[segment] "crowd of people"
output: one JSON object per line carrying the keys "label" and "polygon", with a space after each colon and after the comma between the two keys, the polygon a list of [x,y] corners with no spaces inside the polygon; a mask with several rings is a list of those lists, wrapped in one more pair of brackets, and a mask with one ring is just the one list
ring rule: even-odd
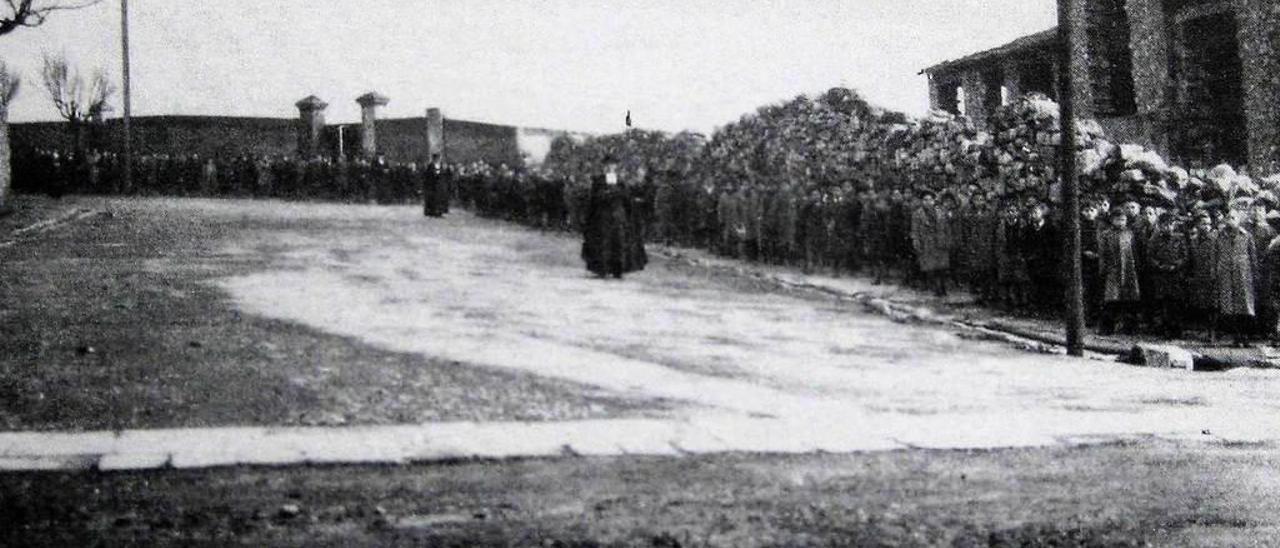
{"label": "crowd of people", "polygon": [[328,157],[305,159],[283,155],[244,155],[203,157],[198,154],[142,154],[134,156],[131,182],[125,183],[123,157],[113,152],[90,149],[84,152],[36,149],[16,151],[13,160],[14,188],[20,191],[60,196],[66,194],[166,195],[171,196],[212,197],[217,196],[328,200],[355,203],[410,203],[419,199],[426,166],[413,163],[392,163],[382,156],[340,162]]}
{"label": "crowd of people", "polygon": [[[1050,316],[1061,311],[1065,289],[1063,222],[1060,209],[1043,200],[1001,200],[973,184],[956,192],[906,191],[894,185],[886,189],[871,181],[852,181],[815,187],[783,184],[703,184],[676,174],[641,170],[624,174],[628,216],[645,241],[707,249],[726,257],[835,275],[866,274],[877,282],[895,281],[944,295],[952,288],[966,288],[984,304]],[[1089,321],[1101,332],[1146,332],[1177,338],[1189,329],[1202,330],[1212,338],[1224,332],[1240,343],[1256,337],[1275,337],[1280,300],[1280,241],[1272,222],[1277,216],[1274,202],[1243,197],[1221,207],[1192,207],[1187,211],[1144,204],[1135,196],[1088,196],[1081,208],[1085,301]],[[591,188],[543,172],[507,170],[463,170],[459,188],[472,194],[476,212],[541,228],[580,229],[589,226]]]}
{"label": "crowd of people", "polygon": [[[802,98],[718,130],[709,141],[698,134],[635,131],[585,140],[557,139],[540,168],[478,162],[458,165],[395,163],[383,159],[342,161],[259,156],[204,158],[194,155],[140,155],[135,159],[133,188],[124,188],[120,158],[110,153],[69,154],[40,149],[15,156],[15,186],[26,191],[264,197],[392,204],[423,201],[425,215],[442,216],[451,201],[481,216],[588,236],[583,255],[594,273],[614,276],[643,266],[643,251],[599,255],[600,243],[623,233],[628,244],[647,242],[707,249],[722,256],[836,275],[863,273],[879,283],[891,280],[944,295],[956,287],[967,289],[983,303],[1019,312],[1057,314],[1064,302],[1062,214],[1051,188],[1055,112],[1043,98],[1030,98],[1007,109],[1005,129],[993,138],[952,117],[908,127],[890,113],[878,113],[849,93],[832,91],[816,101]],[[1230,334],[1236,342],[1276,336],[1280,302],[1280,246],[1271,222],[1280,217],[1274,190],[1224,166],[1189,171],[1164,165],[1150,150],[1111,145],[1094,134],[1084,155],[1091,180],[1082,213],[1085,303],[1090,321],[1099,331],[1144,331],[1174,337],[1190,330]],[[600,185],[606,156],[620,160],[610,169],[616,184]]]}

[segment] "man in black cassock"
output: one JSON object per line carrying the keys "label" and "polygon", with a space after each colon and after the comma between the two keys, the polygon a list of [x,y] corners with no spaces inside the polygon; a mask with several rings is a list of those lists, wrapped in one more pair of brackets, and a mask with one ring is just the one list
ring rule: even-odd
{"label": "man in black cassock", "polygon": [[425,167],[423,175],[423,187],[424,215],[434,217],[441,217],[448,213],[451,190],[451,179],[452,175],[449,169],[443,165],[439,153],[433,153],[429,164]]}
{"label": "man in black cassock", "polygon": [[582,256],[588,270],[600,277],[612,277],[620,279],[626,273],[643,270],[648,260],[643,245],[641,227],[635,225],[636,217],[632,210],[633,204],[630,190],[621,180],[616,159],[606,156],[603,172],[593,177],[591,185],[584,225],[584,240],[582,248]]}

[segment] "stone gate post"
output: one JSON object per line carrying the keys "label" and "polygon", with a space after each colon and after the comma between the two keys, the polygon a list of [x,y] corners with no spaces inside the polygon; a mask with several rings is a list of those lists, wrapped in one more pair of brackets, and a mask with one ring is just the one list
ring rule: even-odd
{"label": "stone gate post", "polygon": [[387,104],[390,99],[375,92],[369,92],[357,98],[356,102],[361,106],[362,112],[361,141],[361,152],[367,158],[373,158],[377,152],[376,125],[376,108]]}
{"label": "stone gate post", "polygon": [[427,133],[427,161],[435,154],[440,154],[444,159],[444,137],[443,118],[440,108],[430,108],[426,110]]}
{"label": "stone gate post", "polygon": [[300,158],[308,159],[322,152],[321,141],[324,134],[325,125],[324,110],[329,105],[316,96],[312,95],[298,101],[295,105],[299,111],[298,146],[297,152]]}

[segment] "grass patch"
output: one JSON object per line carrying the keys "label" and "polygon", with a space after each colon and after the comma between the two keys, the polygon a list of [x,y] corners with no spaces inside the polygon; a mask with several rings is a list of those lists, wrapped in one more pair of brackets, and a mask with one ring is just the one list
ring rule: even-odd
{"label": "grass patch", "polygon": [[1277,500],[1250,480],[1280,464],[1280,456],[1269,450],[1149,442],[1114,446],[976,451],[901,451],[854,455],[757,456],[727,455],[678,458],[585,458],[472,461],[419,466],[256,468],[128,474],[32,474],[0,476],[0,514],[10,526],[5,534],[32,542],[56,542],[227,543],[261,546],[416,546],[1190,546],[1225,537],[1265,546],[1276,542]]}

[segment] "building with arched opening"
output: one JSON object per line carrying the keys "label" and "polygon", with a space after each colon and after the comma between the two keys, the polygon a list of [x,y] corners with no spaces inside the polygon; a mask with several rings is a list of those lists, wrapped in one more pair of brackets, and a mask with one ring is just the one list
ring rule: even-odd
{"label": "building with arched opening", "polygon": [[[1190,166],[1224,162],[1249,166],[1255,175],[1280,172],[1280,3],[1276,0],[1072,0],[1071,12],[1075,24],[1072,77],[1079,115],[1097,119],[1115,140],[1150,145],[1177,162]],[[1033,91],[1056,97],[1055,84],[1059,70],[1057,29],[1050,29],[1003,45],[929,67],[921,72],[928,76],[932,108],[967,114],[979,123],[1009,99]]]}

